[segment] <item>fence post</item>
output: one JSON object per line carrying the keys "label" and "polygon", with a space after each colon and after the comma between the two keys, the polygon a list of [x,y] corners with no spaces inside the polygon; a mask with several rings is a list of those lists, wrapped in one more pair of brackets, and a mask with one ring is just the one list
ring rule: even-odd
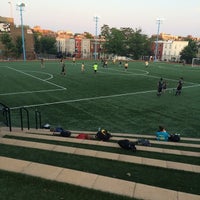
{"label": "fence post", "polygon": [[21,129],[23,132],[23,111],[22,113],[23,109],[26,113],[27,115],[27,121],[28,131],[30,128],[30,122],[29,117],[29,113],[28,109],[27,109],[23,107],[20,108],[20,113],[21,125]]}
{"label": "fence post", "polygon": [[2,103],[0,103],[0,104],[2,107],[2,115],[4,116],[5,115],[6,122],[3,122],[8,126],[9,126],[10,133],[12,131],[11,118],[10,108]]}
{"label": "fence post", "polygon": [[39,127],[41,128],[41,112],[39,112],[36,108],[35,113],[35,119],[36,125],[36,129],[38,129],[38,117],[39,119],[39,124],[40,126]]}

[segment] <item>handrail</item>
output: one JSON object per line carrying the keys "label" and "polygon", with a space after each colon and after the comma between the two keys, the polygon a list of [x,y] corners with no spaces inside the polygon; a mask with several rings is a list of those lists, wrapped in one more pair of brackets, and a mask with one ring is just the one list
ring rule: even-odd
{"label": "handrail", "polygon": [[35,117],[36,129],[38,129],[38,117],[39,119],[39,126],[40,124],[39,128],[41,128],[42,127],[41,122],[41,112],[37,110],[35,110]]}
{"label": "handrail", "polygon": [[21,126],[21,130],[23,130],[23,110],[26,112],[27,116],[27,125],[29,131],[30,128],[30,122],[29,117],[29,113],[28,109],[24,108],[26,107],[22,107],[20,108],[20,112]]}
{"label": "handrail", "polygon": [[6,121],[6,125],[9,126],[10,133],[12,130],[11,119],[10,108],[2,103],[0,103],[0,105],[4,108],[2,109],[3,113],[3,117],[5,114]]}

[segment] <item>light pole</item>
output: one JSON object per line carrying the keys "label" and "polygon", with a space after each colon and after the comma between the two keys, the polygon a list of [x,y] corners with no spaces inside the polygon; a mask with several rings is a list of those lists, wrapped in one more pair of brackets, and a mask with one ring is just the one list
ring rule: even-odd
{"label": "light pole", "polygon": [[10,4],[10,17],[13,18],[13,13],[12,6],[12,2],[10,1],[7,3]]}
{"label": "light pole", "polygon": [[98,16],[94,16],[95,26],[95,48],[94,55],[95,61],[97,58],[97,43],[98,29],[98,25],[99,17]]}
{"label": "light pole", "polygon": [[160,27],[160,25],[164,19],[160,18],[157,18],[156,21],[158,25],[157,34],[156,43],[155,56],[154,61],[156,62],[157,61],[158,53],[158,42]]}
{"label": "light pole", "polygon": [[25,44],[24,33],[23,18],[22,14],[23,10],[23,9],[25,6],[25,4],[23,3],[18,3],[17,6],[18,7],[20,12],[21,26],[22,40],[23,55],[23,58],[25,62],[26,60],[26,53]]}

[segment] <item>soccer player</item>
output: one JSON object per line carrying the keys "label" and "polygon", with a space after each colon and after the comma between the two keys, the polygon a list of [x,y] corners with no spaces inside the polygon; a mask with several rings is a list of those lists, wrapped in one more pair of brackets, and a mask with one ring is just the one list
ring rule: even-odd
{"label": "soccer player", "polygon": [[127,71],[128,67],[128,61],[126,61],[124,65],[125,71]]}
{"label": "soccer player", "polygon": [[83,62],[81,65],[81,72],[83,73],[85,70],[85,66]]}
{"label": "soccer player", "polygon": [[157,96],[160,96],[163,88],[163,79],[161,77],[157,85],[158,87],[157,92]]}
{"label": "soccer player", "polygon": [[73,60],[74,65],[75,64],[76,60],[75,56],[74,55],[72,62]]}
{"label": "soccer player", "polygon": [[164,94],[167,88],[167,82],[165,81],[163,81],[162,87],[162,91]]}
{"label": "soccer player", "polygon": [[63,62],[62,64],[61,75],[66,75],[65,63]]}
{"label": "soccer player", "polygon": [[98,64],[96,62],[93,66],[94,72],[96,75],[98,68]]}
{"label": "soccer player", "polygon": [[147,68],[149,64],[148,61],[145,61],[145,65]]}
{"label": "soccer player", "polygon": [[181,78],[179,79],[176,91],[175,96],[180,95],[182,90],[183,82],[183,77],[179,77]]}
{"label": "soccer player", "polygon": [[45,68],[44,60],[45,59],[41,58],[41,68]]}

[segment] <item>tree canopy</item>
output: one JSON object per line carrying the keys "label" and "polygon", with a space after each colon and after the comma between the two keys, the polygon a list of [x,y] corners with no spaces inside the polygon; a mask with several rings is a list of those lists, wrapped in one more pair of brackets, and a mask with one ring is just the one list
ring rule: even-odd
{"label": "tree canopy", "polygon": [[36,53],[41,53],[52,54],[56,54],[57,50],[56,49],[56,39],[53,37],[47,36],[43,36],[39,33],[38,32],[34,32],[34,48]]}
{"label": "tree canopy", "polygon": [[151,54],[151,40],[144,34],[142,34],[142,30],[140,29],[133,30],[132,28],[121,28],[119,29],[115,28],[111,28],[107,25],[103,25],[101,28],[101,36],[103,36],[104,37],[106,41],[103,46],[103,49],[105,53],[112,54],[120,56],[126,56],[135,59],[139,59],[143,56],[150,56]]}
{"label": "tree canopy", "polygon": [[187,46],[182,50],[180,54],[181,55],[180,59],[181,57],[181,60],[185,60],[186,62],[186,63],[190,64],[192,63],[192,59],[196,57],[198,50],[198,46],[196,42],[191,40],[189,40],[189,42],[188,46]]}

